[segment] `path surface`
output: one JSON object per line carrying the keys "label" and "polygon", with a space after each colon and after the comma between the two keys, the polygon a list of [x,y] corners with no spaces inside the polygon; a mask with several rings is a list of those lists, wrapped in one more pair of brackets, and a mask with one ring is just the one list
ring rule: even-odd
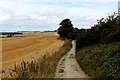
{"label": "path surface", "polygon": [[88,78],[90,77],[86,74],[84,72],[79,66],[79,65],[76,60],[75,57],[76,45],[74,39],[72,42],[72,48],[67,54],[62,57],[58,64],[55,75],[55,78]]}

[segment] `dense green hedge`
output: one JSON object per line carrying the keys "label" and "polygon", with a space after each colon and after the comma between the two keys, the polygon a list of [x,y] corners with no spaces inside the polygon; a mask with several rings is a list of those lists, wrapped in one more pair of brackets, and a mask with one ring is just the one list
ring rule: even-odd
{"label": "dense green hedge", "polygon": [[92,77],[95,78],[120,78],[120,42],[113,42],[115,43],[107,44],[99,44],[91,46],[85,47],[82,48],[78,50],[76,54],[76,58],[78,62],[84,71]]}
{"label": "dense green hedge", "polygon": [[120,23],[116,22],[118,21],[118,16],[116,16],[115,12],[113,15],[106,17],[108,18],[103,18],[97,21],[99,22],[92,27],[90,28],[92,29],[79,29],[77,34],[76,41],[77,45],[77,49],[78,49],[84,46],[87,46],[100,43],[106,43],[108,44],[116,41],[120,41]]}

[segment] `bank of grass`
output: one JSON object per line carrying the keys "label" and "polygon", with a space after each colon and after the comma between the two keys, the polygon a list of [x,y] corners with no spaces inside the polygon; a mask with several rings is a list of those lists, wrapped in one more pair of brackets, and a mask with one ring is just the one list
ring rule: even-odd
{"label": "bank of grass", "polygon": [[59,51],[54,53],[51,55],[48,54],[44,55],[42,59],[38,61],[35,61],[31,60],[31,62],[28,62],[22,61],[20,65],[16,65],[15,63],[14,68],[15,69],[10,70],[10,73],[9,73],[12,78],[54,78],[56,66],[57,66],[58,62],[61,58],[63,55],[64,55],[71,49],[72,45],[71,40],[65,40],[64,44]]}
{"label": "bank of grass", "polygon": [[115,43],[107,44],[99,44],[95,45],[82,48],[77,51],[76,58],[79,64],[85,72],[91,76],[91,77],[96,78],[120,78],[120,42],[113,42]]}

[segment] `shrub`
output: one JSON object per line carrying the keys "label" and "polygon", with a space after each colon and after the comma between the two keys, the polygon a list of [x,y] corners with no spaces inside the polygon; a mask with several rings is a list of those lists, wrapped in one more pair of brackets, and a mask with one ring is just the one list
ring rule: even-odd
{"label": "shrub", "polygon": [[79,64],[85,72],[91,76],[91,77],[96,78],[120,78],[120,61],[119,63],[120,59],[120,54],[119,49],[120,51],[120,45],[119,47],[120,42],[113,42],[115,43],[107,44],[99,44],[95,45],[82,48],[78,50],[76,54],[76,58]]}

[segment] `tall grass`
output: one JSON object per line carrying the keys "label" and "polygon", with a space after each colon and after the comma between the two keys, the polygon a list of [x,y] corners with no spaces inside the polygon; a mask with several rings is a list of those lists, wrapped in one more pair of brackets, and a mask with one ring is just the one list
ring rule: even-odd
{"label": "tall grass", "polygon": [[57,66],[58,62],[61,58],[63,55],[64,55],[71,49],[72,45],[71,40],[65,40],[64,44],[59,51],[52,54],[53,55],[48,54],[44,55],[42,59],[38,61],[35,61],[31,60],[31,62],[28,62],[22,61],[21,64],[17,65],[19,64],[16,65],[15,63],[14,68],[15,69],[10,70],[10,73],[9,73],[12,78],[54,78],[56,66]]}
{"label": "tall grass", "polygon": [[38,62],[31,60],[31,62],[28,62],[22,61],[21,64],[17,65],[15,63],[14,68],[15,69],[10,70],[10,73],[9,73],[12,78],[31,78],[32,77],[33,78],[40,74],[38,71],[39,71],[40,64],[39,66]]}
{"label": "tall grass", "polygon": [[95,45],[82,48],[77,51],[76,58],[78,62],[82,68],[83,69],[84,69],[86,73],[90,75],[91,77],[96,78],[120,78],[120,42],[113,42],[115,43],[107,44],[99,44]]}

